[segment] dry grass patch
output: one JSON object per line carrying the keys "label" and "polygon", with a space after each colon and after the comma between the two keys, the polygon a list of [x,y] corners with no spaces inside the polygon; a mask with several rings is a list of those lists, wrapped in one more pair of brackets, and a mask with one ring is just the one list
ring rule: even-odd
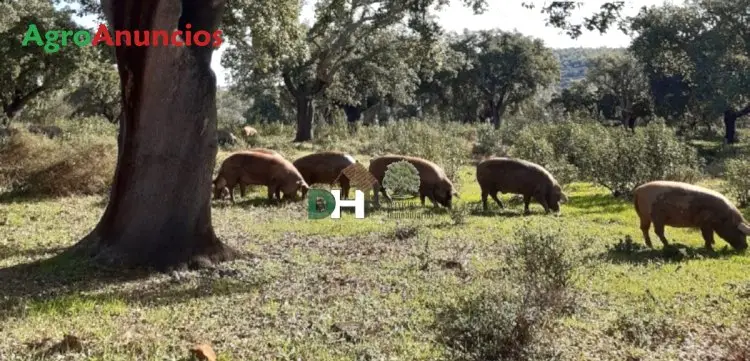
{"label": "dry grass patch", "polygon": [[68,141],[53,140],[21,130],[0,145],[0,189],[29,195],[58,197],[62,196],[104,194],[111,184],[116,163],[117,149],[116,139],[108,137],[86,136],[77,136]]}

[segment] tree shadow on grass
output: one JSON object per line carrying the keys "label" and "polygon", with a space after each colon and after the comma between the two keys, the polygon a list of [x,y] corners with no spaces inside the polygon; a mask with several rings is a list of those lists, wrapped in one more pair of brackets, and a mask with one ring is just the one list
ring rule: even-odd
{"label": "tree shadow on grass", "polygon": [[44,196],[36,194],[31,194],[27,192],[19,191],[11,191],[9,192],[0,193],[0,204],[4,204],[21,203],[19,204],[36,203],[46,201],[57,198],[53,196]]}
{"label": "tree shadow on grass", "polygon": [[571,196],[569,201],[566,205],[567,207],[580,209],[586,211],[582,213],[618,213],[633,207],[632,202],[620,198],[616,198],[610,194],[590,194],[592,195],[575,196]]}
{"label": "tree shadow on grass", "polygon": [[[686,262],[691,260],[727,258],[742,253],[726,246],[712,252],[703,247],[694,247],[672,241],[668,246],[657,249],[650,248],[644,244],[634,242],[630,236],[626,236],[625,239],[621,240],[613,245],[608,245],[607,250],[602,256],[603,259],[615,264],[626,264],[672,263]],[[715,249],[719,247],[714,245]]]}
{"label": "tree shadow on grass", "polygon": [[467,207],[471,216],[507,218],[525,217],[539,215],[546,215],[540,205],[532,203],[529,207],[530,213],[528,214],[524,214],[523,205],[522,203],[510,202],[504,202],[505,208],[500,208],[497,204],[490,200],[488,200],[488,210],[484,212],[481,201],[471,202],[471,206]]}
{"label": "tree shadow on grass", "polygon": [[[0,323],[11,317],[17,317],[24,314],[26,306],[32,303],[68,300],[72,301],[89,300],[105,302],[114,298],[128,303],[154,305],[163,305],[184,302],[193,298],[253,291],[266,282],[265,280],[243,280],[235,277],[237,273],[230,268],[221,266],[211,269],[200,270],[203,274],[208,273],[208,277],[200,277],[196,286],[184,287],[180,281],[174,281],[171,288],[169,282],[148,282],[149,277],[157,274],[153,270],[141,269],[134,270],[112,269],[101,266],[88,259],[64,251],[48,259],[8,267],[0,269],[0,284],[2,288],[0,295]],[[145,283],[126,289],[116,289],[119,284],[141,280]],[[98,291],[106,288],[108,291],[91,295],[84,293]],[[247,259],[249,255],[243,254],[238,259]],[[219,283],[213,282],[217,279],[226,279]]]}
{"label": "tree shadow on grass", "polygon": [[[211,203],[213,208],[221,209],[224,208],[238,207],[246,209],[249,208],[279,208],[295,201],[281,200],[275,199],[269,200],[266,195],[251,196],[247,196],[244,198],[235,197],[235,201],[233,204],[229,199],[221,200],[216,200],[212,199]],[[302,200],[298,200],[297,202],[302,202]]]}
{"label": "tree shadow on grass", "polygon": [[12,247],[4,245],[0,245],[0,260],[5,259],[20,257],[25,258],[38,258],[36,257],[52,254],[57,254],[65,250],[68,247],[54,246],[47,246],[25,249],[19,249]]}

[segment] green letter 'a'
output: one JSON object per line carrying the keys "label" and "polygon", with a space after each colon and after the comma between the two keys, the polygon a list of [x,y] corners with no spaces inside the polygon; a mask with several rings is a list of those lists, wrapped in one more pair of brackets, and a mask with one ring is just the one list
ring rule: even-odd
{"label": "green letter 'a'", "polygon": [[27,46],[28,41],[33,41],[37,43],[38,47],[44,45],[40,32],[35,24],[30,24],[27,31],[24,36],[22,42],[22,46]]}

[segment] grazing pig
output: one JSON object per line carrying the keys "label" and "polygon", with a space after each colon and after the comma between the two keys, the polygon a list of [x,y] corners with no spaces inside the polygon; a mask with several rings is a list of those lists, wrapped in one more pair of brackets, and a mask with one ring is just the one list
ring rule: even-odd
{"label": "grazing pig", "polygon": [[51,139],[58,137],[62,134],[62,129],[59,127],[53,125],[45,126],[33,125],[28,126],[28,131],[35,134],[44,135]]}
{"label": "grazing pig", "polygon": [[250,126],[245,126],[244,128],[243,126],[243,131],[246,138],[249,138],[257,135],[258,133],[256,129]]}
{"label": "grazing pig", "polygon": [[237,137],[230,131],[226,129],[219,129],[216,131],[217,141],[219,145],[223,145],[228,144],[233,145],[237,143]]}
{"label": "grazing pig", "polygon": [[319,183],[323,183],[332,185],[337,179],[342,190],[342,199],[347,199],[350,187],[350,182],[348,178],[341,173],[343,169],[356,162],[352,156],[341,152],[329,151],[325,152],[320,152],[304,156],[294,161],[293,164],[303,176],[308,185]]}
{"label": "grazing pig", "polygon": [[525,214],[530,213],[529,205],[532,198],[544,207],[545,213],[554,212],[560,212],[560,202],[566,202],[567,198],[555,178],[545,169],[540,165],[520,159],[504,157],[491,157],[478,163],[476,167],[476,177],[481,189],[483,209],[488,210],[487,197],[491,196],[501,209],[505,207],[498,197],[497,192],[519,194],[523,196]]}
{"label": "grazing pig", "polygon": [[231,155],[222,163],[219,173],[213,182],[214,188],[214,197],[220,199],[224,190],[228,189],[230,198],[234,203],[233,190],[234,186],[239,184],[243,197],[245,185],[264,185],[268,187],[268,199],[279,198],[280,193],[283,192],[283,199],[297,200],[297,190],[301,191],[303,197],[305,196],[309,187],[292,163],[282,157],[258,152],[239,152]]}
{"label": "grazing pig", "polygon": [[277,152],[273,150],[265,148],[250,148],[242,152],[258,152],[272,155],[281,156],[280,153]]}
{"label": "grazing pig", "polygon": [[714,232],[736,249],[743,250],[747,248],[747,236],[750,232],[750,228],[740,212],[726,197],[715,191],[687,183],[668,181],[653,181],[637,187],[634,191],[634,207],[640,219],[640,226],[647,246],[653,247],[649,236],[650,225],[653,222],[655,232],[665,247],[669,245],[663,231],[666,225],[678,228],[697,228],[701,230],[706,249],[713,250],[713,236]]}
{"label": "grazing pig", "polygon": [[376,178],[378,183],[374,190],[374,201],[377,206],[379,203],[378,190],[382,193],[386,199],[390,202],[391,200],[382,184],[388,165],[401,161],[406,161],[413,165],[419,173],[420,180],[419,191],[421,203],[425,205],[425,196],[432,202],[434,207],[441,205],[450,209],[452,205],[452,198],[458,195],[453,185],[446,175],[443,169],[434,163],[421,158],[401,155],[388,155],[372,159],[369,165],[369,172]]}

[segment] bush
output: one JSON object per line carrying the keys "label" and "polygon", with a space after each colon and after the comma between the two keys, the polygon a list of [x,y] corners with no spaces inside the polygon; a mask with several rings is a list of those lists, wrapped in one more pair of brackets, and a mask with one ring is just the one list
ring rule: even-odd
{"label": "bush", "polygon": [[530,161],[539,164],[550,172],[561,185],[569,184],[577,178],[577,168],[568,162],[566,159],[567,154],[565,149],[555,150],[554,144],[563,142],[556,141],[557,130],[563,128],[560,126],[550,126],[541,124],[533,127],[526,127],[517,133],[517,138],[509,153],[514,157]]}
{"label": "bush", "polygon": [[16,191],[20,193],[47,196],[67,196],[75,194],[87,195],[104,193],[109,189],[113,177],[117,154],[116,139],[112,137],[76,136],[69,141],[64,142],[30,134],[24,130],[21,130],[0,146],[0,188],[6,191]]}
{"label": "bush", "polygon": [[635,133],[620,127],[608,128],[594,132],[575,132],[574,142],[578,143],[579,135],[581,140],[574,162],[583,177],[609,189],[616,196],[629,196],[636,187],[644,183],[655,180],[670,180],[694,183],[699,177],[701,164],[696,149],[680,141],[672,130],[660,122],[652,122],[648,126],[636,128]]}
{"label": "bush", "polygon": [[491,125],[485,124],[480,124],[477,129],[477,139],[472,149],[472,155],[479,156],[503,156],[507,155],[507,147],[503,145],[502,135],[501,131],[495,130]]}
{"label": "bush", "polygon": [[520,244],[513,246],[505,256],[507,267],[504,273],[511,277],[500,284],[482,288],[478,293],[468,292],[436,315],[436,324],[440,339],[448,348],[448,359],[465,361],[508,360],[529,360],[545,358],[551,350],[542,337],[551,321],[565,314],[573,300],[570,294],[570,284],[575,264],[568,254],[559,234],[523,229],[515,234],[521,239]]}
{"label": "bush", "polygon": [[392,121],[384,126],[374,126],[359,128],[357,135],[362,141],[357,152],[371,155],[398,154],[420,157],[431,161],[442,167],[453,183],[457,184],[460,167],[466,164],[470,151],[470,144],[467,139],[460,137],[461,131],[465,126],[453,123],[428,120],[423,121],[415,120]]}
{"label": "bush", "polygon": [[737,159],[732,159],[727,161],[726,166],[726,176],[728,192],[730,194],[737,199],[739,207],[746,207],[750,205],[750,161]]}

